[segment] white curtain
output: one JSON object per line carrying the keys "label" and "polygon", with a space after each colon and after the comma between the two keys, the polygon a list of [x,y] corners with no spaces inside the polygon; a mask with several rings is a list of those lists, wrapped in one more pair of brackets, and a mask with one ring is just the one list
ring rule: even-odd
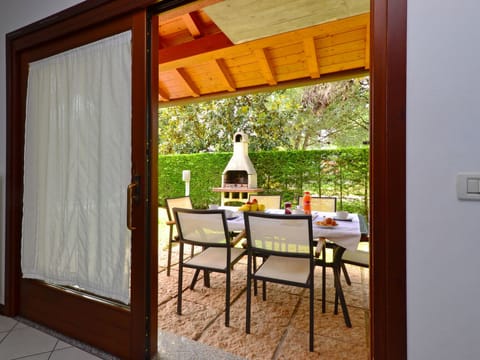
{"label": "white curtain", "polygon": [[26,114],[22,254],[22,277],[38,279],[57,284],[74,286],[96,294],[128,303],[130,298],[130,234],[126,226],[126,191],[131,175],[131,33],[127,32],[29,64]]}

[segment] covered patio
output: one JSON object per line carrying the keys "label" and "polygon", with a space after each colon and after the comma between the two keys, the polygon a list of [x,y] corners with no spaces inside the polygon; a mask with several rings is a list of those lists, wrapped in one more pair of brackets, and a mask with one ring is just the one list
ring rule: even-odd
{"label": "covered patio", "polygon": [[[288,2],[271,1],[259,3],[238,1],[239,8],[230,8],[231,3],[209,0],[195,3],[159,15],[158,88],[159,108],[247,93],[301,86],[368,74],[370,67],[370,6],[368,1],[355,2],[347,1],[344,7],[335,2],[300,2],[294,5]],[[163,222],[159,220],[158,316],[159,334],[166,333],[184,337],[225,351],[241,358],[256,359],[369,359],[369,270],[347,265],[352,282],[351,286],[343,284],[353,328],[346,328],[342,312],[334,316],[334,288],[332,271],[327,271],[327,312],[321,313],[321,269],[316,269],[315,340],[314,352],[308,352],[308,295],[301,289],[273,284],[268,285],[267,302],[255,297],[252,304],[252,334],[246,335],[245,330],[246,274],[246,258],[236,264],[232,273],[230,327],[224,327],[224,277],[211,273],[211,288],[204,288],[200,280],[193,291],[188,288],[189,276],[185,276],[183,294],[183,315],[176,315],[178,267],[178,251],[174,246],[172,257],[174,261],[170,277],[166,275],[167,254],[166,243],[168,236],[160,229]],[[327,17],[319,17],[319,13],[326,13]],[[251,19],[245,27],[247,17]]]}

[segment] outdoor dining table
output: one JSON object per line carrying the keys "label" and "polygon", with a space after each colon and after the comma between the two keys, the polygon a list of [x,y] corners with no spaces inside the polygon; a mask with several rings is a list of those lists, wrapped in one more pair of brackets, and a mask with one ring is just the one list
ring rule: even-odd
{"label": "outdoor dining table", "polygon": [[[324,212],[312,211],[312,217],[313,237],[318,238],[327,239],[337,245],[349,250],[356,250],[362,236],[367,235],[368,231],[365,219],[362,215],[354,214],[350,214],[346,220],[340,220],[335,218],[336,213],[328,212]],[[233,207],[220,207],[232,211],[232,215],[227,220],[228,227],[230,231],[239,233],[245,237],[245,228],[243,212]],[[316,223],[328,217],[336,219],[337,226],[330,227],[322,226]],[[279,209],[268,209],[264,212],[272,214],[283,214],[285,210]],[[236,236],[237,242],[243,236]]]}
{"label": "outdoor dining table", "polygon": [[[320,261],[322,268],[322,313],[326,312],[326,303],[325,299],[326,295],[325,280],[326,274],[325,270],[326,266],[326,261],[320,259],[320,254],[324,254],[329,242],[335,245],[333,254],[332,265],[334,268],[334,279],[336,291],[336,299],[338,295],[347,328],[352,326],[349,314],[340,280],[340,268],[342,264],[341,260],[345,251],[350,250],[355,251],[360,241],[364,238],[368,237],[368,227],[364,216],[357,214],[349,214],[348,218],[343,220],[336,219],[336,213],[330,212],[324,212],[312,211],[312,231],[316,244],[315,254],[316,262]],[[227,224],[230,232],[237,233],[232,242],[232,246],[238,244],[242,238],[246,236],[243,213],[232,207],[221,207],[231,211],[228,212]],[[322,226],[319,222],[329,217],[336,220],[337,226],[330,227]],[[284,214],[284,210],[280,209],[268,209],[264,212],[272,214]],[[335,313],[337,313],[337,299],[335,302]]]}

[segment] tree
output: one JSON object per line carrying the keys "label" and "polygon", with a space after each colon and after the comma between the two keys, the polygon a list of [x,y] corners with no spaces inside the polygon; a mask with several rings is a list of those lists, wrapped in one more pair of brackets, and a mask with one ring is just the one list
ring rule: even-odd
{"label": "tree", "polygon": [[271,93],[262,93],[228,98],[200,103],[159,109],[159,148],[161,154],[219,151],[232,151],[232,139],[235,131],[242,131],[249,135],[250,150],[270,150],[284,147],[288,147],[288,138],[284,131],[286,115],[271,105]]}
{"label": "tree", "polygon": [[244,131],[249,137],[249,147],[250,151],[267,150],[302,150],[319,148],[329,143],[336,145],[358,145],[368,138],[368,110],[369,82],[367,78],[321,84],[303,88],[294,88],[267,93],[258,93],[160,109],[159,114],[159,149],[161,154],[211,152],[232,151],[233,134],[237,131]]}

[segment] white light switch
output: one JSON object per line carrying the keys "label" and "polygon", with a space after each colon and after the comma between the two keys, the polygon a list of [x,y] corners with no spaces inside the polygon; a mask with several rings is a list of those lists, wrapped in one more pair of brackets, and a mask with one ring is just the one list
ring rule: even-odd
{"label": "white light switch", "polygon": [[480,200],[480,173],[459,173],[457,176],[457,182],[456,186],[457,194],[458,199],[465,200]]}
{"label": "white light switch", "polygon": [[472,194],[479,193],[479,179],[475,179],[467,178],[467,193]]}

